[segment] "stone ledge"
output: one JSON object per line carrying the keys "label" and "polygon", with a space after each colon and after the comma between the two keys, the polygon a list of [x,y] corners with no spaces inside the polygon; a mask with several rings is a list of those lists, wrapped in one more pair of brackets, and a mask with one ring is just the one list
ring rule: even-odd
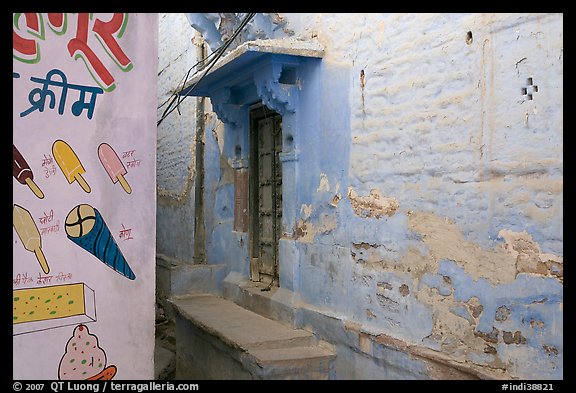
{"label": "stone ledge", "polygon": [[289,326],[293,328],[302,328],[300,313],[300,304],[298,295],[293,292],[286,289],[273,286],[269,291],[261,291],[268,286],[258,282],[253,282],[246,278],[235,272],[230,272],[223,281],[223,285],[222,296],[226,299],[232,301],[242,307],[265,317]]}
{"label": "stone ledge", "polygon": [[299,329],[292,329],[284,325],[243,308],[232,302],[216,296],[205,294],[200,294],[172,299],[171,303],[177,308],[179,313],[193,324],[231,346],[245,350],[256,349],[265,349],[287,347],[297,345],[308,345],[315,344],[312,333]]}
{"label": "stone ledge", "polygon": [[274,287],[269,291],[259,291],[264,286],[260,283],[252,282],[239,274],[232,272],[223,280],[223,296],[239,305],[263,316],[293,327],[306,329],[314,333],[317,338],[333,345],[341,345],[356,353],[364,355],[377,361],[381,360],[376,347],[387,348],[388,353],[402,353],[424,364],[427,370],[427,376],[433,379],[509,379],[510,377],[504,370],[480,367],[465,361],[458,361],[442,353],[420,345],[411,344],[383,333],[368,331],[361,325],[347,320],[339,315],[330,313],[326,310],[322,310],[300,300],[297,294],[282,288]]}
{"label": "stone ledge", "polygon": [[[333,362],[336,355],[329,348],[319,345],[311,332],[301,329],[294,329],[245,309],[232,302],[216,296],[207,294],[198,294],[169,299],[178,313],[176,334],[177,348],[177,370],[187,370],[185,375],[180,371],[178,378],[192,377],[197,378],[218,378],[221,374],[214,374],[210,368],[202,364],[202,359],[210,359],[236,369],[227,371],[226,375],[235,377],[251,375],[253,379],[329,379],[333,377]],[[186,351],[182,346],[185,341],[194,345],[186,345]]]}

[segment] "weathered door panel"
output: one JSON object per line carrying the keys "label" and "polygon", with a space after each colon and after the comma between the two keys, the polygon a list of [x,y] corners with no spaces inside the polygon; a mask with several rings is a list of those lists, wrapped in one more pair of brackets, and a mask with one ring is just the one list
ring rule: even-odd
{"label": "weathered door panel", "polygon": [[254,166],[251,172],[255,178],[250,183],[254,190],[250,194],[252,199],[251,204],[253,208],[251,215],[253,223],[251,227],[252,231],[251,236],[253,244],[252,251],[252,261],[258,264],[256,273],[256,266],[251,266],[253,280],[262,281],[263,275],[269,280],[278,279],[278,242],[281,235],[282,199],[282,177],[281,162],[279,157],[282,147],[281,116],[264,108],[260,108],[252,113],[252,153],[255,157],[250,164]]}

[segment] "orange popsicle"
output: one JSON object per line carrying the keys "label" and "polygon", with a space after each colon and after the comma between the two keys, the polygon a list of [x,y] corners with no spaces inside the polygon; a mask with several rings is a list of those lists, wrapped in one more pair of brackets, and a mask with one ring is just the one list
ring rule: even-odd
{"label": "orange popsicle", "polygon": [[75,180],[77,181],[85,192],[90,193],[90,187],[82,176],[86,172],[74,151],[72,149],[67,143],[61,140],[56,140],[52,147],[54,158],[65,176],[70,185]]}

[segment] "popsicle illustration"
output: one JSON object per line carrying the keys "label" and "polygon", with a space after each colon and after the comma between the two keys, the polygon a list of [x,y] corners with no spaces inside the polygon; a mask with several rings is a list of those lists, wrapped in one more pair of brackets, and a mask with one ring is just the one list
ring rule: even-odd
{"label": "popsicle illustration", "polygon": [[13,225],[25,249],[28,251],[34,252],[39,263],[44,273],[48,274],[50,270],[42,249],[41,237],[38,229],[29,211],[22,207],[14,203],[13,212]]}
{"label": "popsicle illustration", "polygon": [[65,221],[65,229],[68,239],[75,243],[95,256],[109,267],[131,280],[135,280],[135,275],[129,265],[109,230],[100,213],[97,209],[87,204],[81,204],[74,207],[68,214]]}
{"label": "popsicle illustration", "polygon": [[44,195],[40,188],[36,184],[33,180],[33,173],[28,164],[14,144],[13,146],[13,176],[22,184],[26,184],[38,198],[43,199]]}
{"label": "popsicle illustration", "polygon": [[120,159],[116,153],[110,145],[106,143],[101,143],[98,148],[98,155],[100,160],[106,171],[110,177],[114,184],[119,181],[125,191],[129,194],[133,191],[130,186],[124,177],[128,173]]}
{"label": "popsicle illustration", "polygon": [[67,143],[61,140],[56,140],[53,144],[52,149],[55,160],[70,184],[75,180],[77,181],[85,192],[90,193],[90,187],[82,176],[86,172],[74,151],[72,149]]}

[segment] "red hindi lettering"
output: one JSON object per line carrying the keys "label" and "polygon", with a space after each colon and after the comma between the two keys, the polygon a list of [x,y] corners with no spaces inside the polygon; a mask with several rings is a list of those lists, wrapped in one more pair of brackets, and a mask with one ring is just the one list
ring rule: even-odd
{"label": "red hindi lettering", "polygon": [[[39,61],[40,57],[39,48],[35,39],[24,38],[18,34],[17,30],[20,30],[19,24],[22,14],[15,14],[13,21],[13,49],[15,57],[23,61],[35,63]],[[34,13],[24,13],[25,27],[28,32],[42,38],[41,35],[41,15]]]}
{"label": "red hindi lettering", "polygon": [[48,21],[50,26],[53,30],[59,34],[63,34],[66,27],[65,21],[66,15],[66,14],[62,13],[48,13]]}
{"label": "red hindi lettering", "polygon": [[101,82],[108,88],[114,84],[114,78],[91,48],[88,45],[88,33],[89,13],[79,13],[78,17],[76,37],[70,40],[67,46],[70,55],[77,59],[83,56],[87,62],[98,76]]}
{"label": "red hindi lettering", "polygon": [[121,68],[126,70],[132,67],[131,61],[128,57],[122,50],[120,46],[116,40],[115,35],[119,38],[122,36],[128,18],[126,13],[115,13],[109,22],[104,22],[97,18],[92,29],[96,35],[100,37],[104,45],[109,49],[108,53],[114,56],[115,59],[121,67]]}

